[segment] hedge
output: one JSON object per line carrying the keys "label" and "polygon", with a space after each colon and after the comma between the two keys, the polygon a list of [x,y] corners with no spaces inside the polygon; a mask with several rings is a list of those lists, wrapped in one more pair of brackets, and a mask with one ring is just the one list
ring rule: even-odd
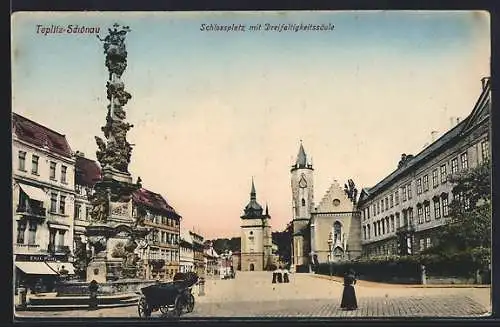
{"label": "hedge", "polygon": [[469,252],[446,255],[436,255],[392,256],[376,257],[368,259],[363,259],[334,263],[321,263],[315,267],[315,273],[327,275],[330,273],[335,276],[343,276],[346,271],[353,269],[357,274],[359,279],[382,282],[417,283],[421,280],[421,266],[424,265],[427,277],[447,277],[470,278],[474,277],[477,270],[482,268],[479,257],[483,253]]}
{"label": "hedge", "polygon": [[317,266],[316,273],[328,275],[331,268],[331,274],[335,276],[343,276],[345,272],[350,269],[354,270],[359,279],[382,282],[395,281],[402,283],[406,282],[410,283],[417,282],[420,278],[420,265],[416,263],[402,261],[400,262],[389,261],[382,262],[378,260],[374,260],[372,261],[356,261],[336,263],[329,264],[325,263],[320,264]]}

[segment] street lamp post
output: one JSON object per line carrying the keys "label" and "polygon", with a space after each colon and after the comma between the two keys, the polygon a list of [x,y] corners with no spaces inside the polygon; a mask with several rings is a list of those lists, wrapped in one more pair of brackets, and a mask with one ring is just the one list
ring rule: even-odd
{"label": "street lamp post", "polygon": [[333,246],[332,232],[329,233],[328,243],[329,251],[328,255],[329,269],[330,276],[332,276],[332,244]]}

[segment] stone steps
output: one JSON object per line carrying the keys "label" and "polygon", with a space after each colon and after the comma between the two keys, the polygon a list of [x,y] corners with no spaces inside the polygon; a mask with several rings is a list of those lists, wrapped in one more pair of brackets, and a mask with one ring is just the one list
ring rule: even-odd
{"label": "stone steps", "polygon": [[[88,304],[81,304],[69,305],[61,304],[59,305],[29,305],[23,310],[28,311],[60,311],[71,310],[86,309],[89,307]],[[97,308],[113,308],[122,307],[133,306],[137,305],[137,300],[133,301],[111,304],[99,304]],[[20,311],[22,309],[16,308]]]}
{"label": "stone steps", "polygon": [[[55,296],[51,297],[35,296],[28,299],[27,310],[69,310],[88,307],[89,300],[89,296],[77,296],[69,297],[71,296],[57,297]],[[133,293],[129,294],[112,295],[98,296],[98,306],[103,308],[108,307],[115,307],[136,305],[140,297],[140,295]]]}

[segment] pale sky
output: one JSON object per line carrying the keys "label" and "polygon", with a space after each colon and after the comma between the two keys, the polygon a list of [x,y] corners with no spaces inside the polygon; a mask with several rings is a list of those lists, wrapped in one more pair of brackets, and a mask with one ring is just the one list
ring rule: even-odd
{"label": "pale sky", "polygon": [[[79,150],[95,161],[95,135],[103,137],[100,127],[105,123],[107,74],[102,46],[95,35],[37,34],[37,25],[76,25],[101,28],[101,37],[114,22],[130,26],[132,30],[127,36],[128,66],[122,78],[132,98],[126,107],[128,122],[135,124],[127,138],[135,145],[129,168],[135,180],[140,175],[144,187],[161,194],[183,216],[182,227],[195,229],[207,238],[240,236],[240,217],[248,201],[252,175],[255,180],[258,203],[269,206],[273,230],[281,230],[292,217],[290,171],[302,139],[307,155],[312,156],[315,170],[315,204],[319,203],[334,178],[342,184],[351,177],[358,187],[371,187],[395,169],[402,153],[417,154],[431,138],[430,134],[434,129],[441,135],[449,129],[451,116],[465,118],[470,112],[481,91],[481,77],[489,76],[490,54],[490,26],[488,13],[482,12],[367,12],[125,13],[17,13],[12,17],[13,81],[13,111],[66,135],[73,151]],[[334,31],[270,32],[200,32],[200,24],[302,23],[306,24],[333,23]]]}

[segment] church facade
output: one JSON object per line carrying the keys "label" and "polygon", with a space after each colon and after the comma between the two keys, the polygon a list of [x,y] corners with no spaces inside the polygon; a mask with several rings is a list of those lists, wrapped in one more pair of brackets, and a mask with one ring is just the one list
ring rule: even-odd
{"label": "church facade", "polygon": [[269,210],[267,205],[264,213],[262,206],[257,202],[255,186],[252,178],[252,183],[249,203],[245,206],[244,213],[241,217],[241,244],[240,263],[241,271],[261,271],[269,269],[272,264],[273,266],[272,239]]}
{"label": "church facade", "polygon": [[313,263],[332,262],[357,258],[361,255],[361,248],[360,215],[356,209],[355,196],[350,196],[335,179],[317,206],[314,202],[314,171],[313,166],[306,153],[301,143],[296,162],[291,168],[291,180],[293,213],[292,224],[292,265],[296,271],[308,271]]}

